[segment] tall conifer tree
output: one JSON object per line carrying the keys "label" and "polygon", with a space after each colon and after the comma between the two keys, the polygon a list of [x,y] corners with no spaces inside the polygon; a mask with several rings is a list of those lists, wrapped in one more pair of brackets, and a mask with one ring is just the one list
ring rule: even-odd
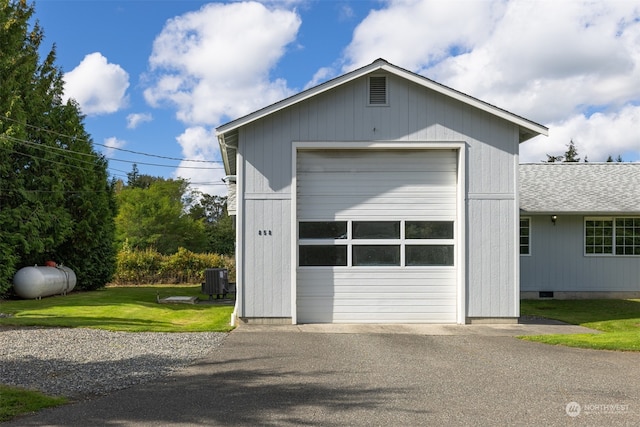
{"label": "tall conifer tree", "polygon": [[106,160],[94,151],[90,137],[86,132],[78,105],[73,101],[63,102],[64,84],[62,71],[56,66],[55,46],[42,61],[38,53],[45,34],[38,23],[29,26],[35,9],[24,0],[0,0],[0,295],[10,287],[12,276],[18,268],[26,265],[41,264],[48,259],[63,263],[74,269],[78,278],[78,288],[91,289],[103,286],[111,279],[114,267],[115,251],[113,246],[115,206],[113,192],[108,182]]}

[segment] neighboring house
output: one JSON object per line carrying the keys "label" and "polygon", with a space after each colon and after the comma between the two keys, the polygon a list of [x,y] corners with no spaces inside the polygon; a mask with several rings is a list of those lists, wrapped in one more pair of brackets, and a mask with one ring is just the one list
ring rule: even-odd
{"label": "neighboring house", "polygon": [[521,230],[520,249],[520,278],[521,294],[523,298],[537,298],[541,297],[570,298],[640,297],[640,164],[628,163],[543,163],[539,164],[524,164],[520,166],[520,226]]}
{"label": "neighboring house", "polygon": [[237,215],[237,300],[234,315],[246,322],[275,323],[418,323],[515,322],[519,315],[519,215],[517,192],[519,143],[549,131],[545,127],[379,59],[373,63],[226,124],[217,129],[230,190],[237,204],[229,209]]}

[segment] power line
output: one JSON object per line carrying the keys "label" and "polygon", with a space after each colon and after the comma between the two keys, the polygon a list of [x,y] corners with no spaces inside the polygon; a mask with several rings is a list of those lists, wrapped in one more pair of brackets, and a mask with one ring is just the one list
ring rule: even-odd
{"label": "power line", "polygon": [[62,133],[48,129],[46,129],[7,117],[5,117],[0,119],[1,120],[6,120],[23,125],[30,128],[49,133],[62,137],[82,141],[87,143],[105,147],[111,150],[115,150],[140,155],[168,160],[173,160],[183,162],[206,163],[224,163],[221,161],[214,161],[194,159],[188,159],[165,156],[154,154],[114,147],[104,144],[102,144]]}
{"label": "power line", "polygon": [[[222,170],[224,166],[208,167],[184,166],[159,164],[126,160],[111,158],[106,161],[114,161],[132,164],[138,164],[142,165],[159,167],[178,168],[188,169],[205,170]],[[1,137],[11,140],[40,148],[45,148],[57,150],[67,153],[77,154],[79,155],[93,157],[92,154],[83,153],[71,150],[53,146],[45,146],[41,144],[5,135]]]}
{"label": "power line", "polygon": [[[90,172],[93,170],[85,168],[76,165],[64,163],[50,159],[45,158],[26,153],[24,153],[5,147],[0,146],[0,148],[7,150],[13,153],[31,158],[37,160],[43,161],[68,167]],[[91,162],[83,161],[78,159],[74,159],[74,161],[92,165],[93,166],[95,165]]]}
{"label": "power line", "polygon": [[[78,162],[94,166],[95,163],[85,160],[77,159],[69,156],[66,154],[75,154],[95,158],[95,155],[69,150],[54,146],[45,145],[24,140],[6,135],[0,135],[0,137],[9,140],[32,146],[39,149],[46,150],[54,150],[63,152],[61,153],[56,153],[66,159],[76,162]],[[54,162],[50,159],[48,159],[31,155],[5,147],[0,147],[9,150],[14,153],[31,157],[37,159]],[[112,170],[127,174],[129,172],[113,168]],[[62,163],[58,163],[67,166],[74,166]]]}
{"label": "power line", "polygon": [[[53,150],[58,151],[58,155],[67,160],[77,163],[82,163],[94,167],[95,163],[88,160],[78,159],[70,156],[69,154],[75,154],[88,157],[95,158],[95,154],[83,153],[54,146],[45,145],[5,135],[0,135],[0,138],[10,140],[44,150]],[[18,155],[26,156],[33,159],[47,162],[86,171],[92,171],[92,169],[86,168],[73,164],[65,163],[39,156],[18,151],[14,149],[0,145],[0,148]],[[107,166],[108,171],[114,171],[126,174],[126,176],[119,175],[109,172],[111,176],[123,179],[128,179],[129,172]],[[206,185],[217,186],[226,185],[225,183],[217,182],[203,182],[193,183],[186,180],[190,185]],[[210,168],[190,167],[190,169],[215,170],[219,170],[222,168]],[[168,165],[158,165],[146,163],[140,163],[145,165],[162,166],[170,166]],[[43,190],[42,192],[47,192]]]}

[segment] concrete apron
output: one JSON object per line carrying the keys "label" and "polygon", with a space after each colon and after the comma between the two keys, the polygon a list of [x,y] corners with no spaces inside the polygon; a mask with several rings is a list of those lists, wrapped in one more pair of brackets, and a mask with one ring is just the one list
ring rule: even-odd
{"label": "concrete apron", "polygon": [[569,324],[549,319],[534,318],[536,319],[521,319],[519,324],[469,324],[465,325],[421,324],[320,324],[276,325],[242,324],[234,331],[241,332],[293,332],[316,333],[349,334],[404,334],[442,336],[467,335],[490,336],[512,336],[558,334],[600,333],[599,331],[576,325]]}

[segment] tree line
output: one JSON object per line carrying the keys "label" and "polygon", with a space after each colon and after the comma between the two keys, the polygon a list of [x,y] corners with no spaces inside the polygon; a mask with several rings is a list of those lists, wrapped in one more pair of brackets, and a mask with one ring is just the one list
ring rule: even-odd
{"label": "tree line", "polygon": [[[546,154],[547,158],[544,162],[549,163],[563,162],[572,163],[579,162],[582,160],[578,155],[578,151],[576,145],[572,138],[569,144],[567,144],[567,149],[563,155],[552,155]],[[622,156],[618,155],[615,160],[618,164],[623,162]],[[613,157],[610,154],[605,162],[609,163],[614,161]],[[587,156],[585,156],[583,162],[588,163],[589,161]]]}
{"label": "tree line", "polygon": [[135,166],[126,183],[109,178],[107,159],[94,149],[91,137],[84,128],[84,116],[75,100],[63,101],[64,89],[63,72],[56,64],[56,45],[43,57],[39,56],[45,33],[38,23],[31,24],[35,9],[24,0],[0,0],[0,297],[10,289],[13,276],[19,268],[52,260],[72,268],[78,277],[77,289],[95,289],[105,286],[114,276],[117,253],[126,242],[128,248],[151,249],[167,254],[176,253],[181,246],[191,251],[233,253],[233,233],[231,219],[225,216],[225,198],[193,192],[185,180],[169,180],[140,175]]}
{"label": "tree line", "polygon": [[180,247],[195,252],[214,252],[231,256],[235,249],[235,233],[231,216],[227,216],[226,197],[205,194],[192,189],[187,181],[182,179],[168,179],[141,174],[134,163],[126,183],[118,181],[115,186],[115,192],[118,209],[118,213],[115,218],[116,230],[115,240],[118,248],[126,247],[141,250],[153,249],[162,254],[174,254]]}

